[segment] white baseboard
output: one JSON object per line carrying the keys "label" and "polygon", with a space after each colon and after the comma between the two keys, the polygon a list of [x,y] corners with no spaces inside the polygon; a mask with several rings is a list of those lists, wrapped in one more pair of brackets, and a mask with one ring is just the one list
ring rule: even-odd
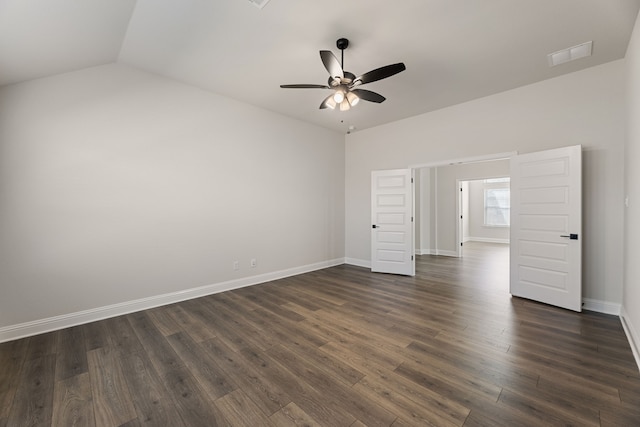
{"label": "white baseboard", "polygon": [[417,254],[420,255],[435,255],[437,254],[437,250],[435,249],[420,249]]}
{"label": "white baseboard", "polygon": [[347,264],[365,268],[371,268],[371,261],[369,260],[364,260],[352,258],[345,258],[345,264]]}
{"label": "white baseboard", "polygon": [[87,323],[182,301],[280,279],[334,266],[346,263],[344,258],[335,259],[293,268],[204,286],[125,302],[97,308],[23,323],[0,328],[0,343]]}
{"label": "white baseboard", "polygon": [[432,249],[417,249],[416,251],[416,255],[438,255],[443,256],[458,257],[457,252],[455,251],[444,250]]}
{"label": "white baseboard", "polygon": [[640,335],[633,325],[630,321],[625,309],[623,305],[620,317],[622,325],[628,340],[634,356],[637,365],[640,371]]}
{"label": "white baseboard", "polygon": [[442,250],[436,250],[435,253],[435,255],[444,256],[454,257],[458,257],[458,255],[456,251]]}
{"label": "white baseboard", "polygon": [[587,298],[583,298],[582,303],[583,301],[582,309],[607,314],[619,316],[621,312],[621,304]]}
{"label": "white baseboard", "polygon": [[473,237],[470,237],[466,240],[469,241],[473,242],[494,243],[509,244],[511,240],[507,239],[491,238]]}

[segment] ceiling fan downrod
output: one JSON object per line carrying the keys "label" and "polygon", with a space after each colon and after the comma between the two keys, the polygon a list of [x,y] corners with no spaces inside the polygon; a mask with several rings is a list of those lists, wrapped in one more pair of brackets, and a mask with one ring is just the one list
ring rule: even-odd
{"label": "ceiling fan downrod", "polygon": [[341,38],[336,41],[336,45],[339,50],[340,48],[341,54],[341,64],[343,71],[344,69],[344,50],[348,47],[349,43],[349,40],[345,38]]}

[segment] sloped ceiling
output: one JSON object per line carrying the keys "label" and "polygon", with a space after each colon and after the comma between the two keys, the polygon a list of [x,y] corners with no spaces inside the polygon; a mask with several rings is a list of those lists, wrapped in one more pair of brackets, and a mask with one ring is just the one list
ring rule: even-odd
{"label": "sloped ceiling", "polygon": [[[298,119],[343,132],[353,125],[356,131],[623,58],[640,5],[640,0],[404,0],[395,2],[378,0],[270,0],[262,10],[245,0],[0,0],[0,86],[116,61],[159,74]],[[405,62],[407,71],[364,87],[388,98],[383,104],[363,102],[347,112],[317,109],[329,92],[325,90],[280,89],[279,84],[298,83],[326,84],[328,76],[317,51],[330,49],[340,57],[334,42],[344,36],[352,42],[345,52],[345,68],[357,75],[390,63]],[[546,54],[592,40],[593,56],[552,68],[548,66]]]}

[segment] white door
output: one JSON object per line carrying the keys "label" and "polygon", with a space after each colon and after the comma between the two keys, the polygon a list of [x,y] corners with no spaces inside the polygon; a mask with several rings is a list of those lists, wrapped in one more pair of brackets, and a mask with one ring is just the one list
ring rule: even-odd
{"label": "white door", "polygon": [[511,204],[510,291],[512,295],[542,302],[576,311],[581,311],[582,299],[581,266],[581,145],[515,156],[511,158]]}
{"label": "white door", "polygon": [[413,222],[414,210],[413,201],[414,195],[412,173],[411,169],[373,171],[371,181],[372,185],[371,194],[372,211],[371,222],[371,271],[415,276],[414,245],[414,229]]}

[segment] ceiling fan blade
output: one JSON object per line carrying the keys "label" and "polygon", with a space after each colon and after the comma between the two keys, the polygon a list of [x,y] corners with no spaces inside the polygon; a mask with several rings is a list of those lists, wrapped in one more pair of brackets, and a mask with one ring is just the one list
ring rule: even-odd
{"label": "ceiling fan blade", "polygon": [[313,88],[322,89],[330,89],[330,87],[326,85],[308,84],[289,84],[287,85],[280,85],[281,88],[302,88],[309,89]]}
{"label": "ceiling fan blade", "polygon": [[331,95],[330,95],[325,99],[324,99],[319,108],[322,109],[331,108],[329,109],[334,109],[336,105],[336,103],[333,98],[334,96],[333,92]]}
{"label": "ceiling fan blade", "polygon": [[380,80],[389,77],[405,70],[406,70],[406,66],[402,63],[397,63],[378,68],[368,72],[356,78],[351,86],[356,86],[361,84],[365,84]]}
{"label": "ceiling fan blade", "polygon": [[321,50],[320,53],[321,59],[325,67],[331,76],[333,77],[344,78],[344,73],[342,67],[337,59],[334,54],[330,51],[325,50]]}
{"label": "ceiling fan blade", "polygon": [[353,89],[355,90],[351,90],[351,92],[358,96],[360,99],[372,102],[378,103],[382,103],[386,98],[383,96],[377,93],[368,90],[362,89]]}

